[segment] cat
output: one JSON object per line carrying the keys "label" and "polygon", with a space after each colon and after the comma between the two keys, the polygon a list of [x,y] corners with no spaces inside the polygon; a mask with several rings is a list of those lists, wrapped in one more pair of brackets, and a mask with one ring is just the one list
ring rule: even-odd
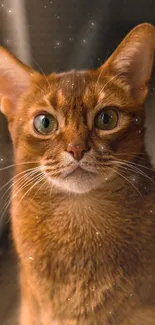
{"label": "cat", "polygon": [[145,124],[144,104],[147,98],[154,60],[155,38],[155,28],[147,22],[134,28],[125,38],[114,52],[103,65],[95,70],[55,73],[45,76],[23,64],[4,48],[0,47],[0,82],[1,110],[8,120],[8,126],[13,144],[15,165],[10,211],[11,215],[13,236],[20,264],[21,304],[20,325],[155,325],[155,183],[151,166],[144,145]]}

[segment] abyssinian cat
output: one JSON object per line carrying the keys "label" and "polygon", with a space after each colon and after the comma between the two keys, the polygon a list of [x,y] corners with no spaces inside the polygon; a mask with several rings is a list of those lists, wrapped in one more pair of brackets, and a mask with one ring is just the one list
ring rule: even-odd
{"label": "abyssinian cat", "polygon": [[4,48],[0,48],[0,80],[1,110],[6,115],[14,149],[15,175],[12,192],[11,212],[13,235],[20,263],[21,295],[21,308],[20,325],[155,325],[155,192],[153,174],[144,146],[144,105],[148,92],[148,84],[151,77],[154,58],[155,40],[155,28],[151,25],[146,23],[138,26],[129,33],[109,59],[100,68],[90,71],[75,71],[45,76],[27,67],[19,61]]}

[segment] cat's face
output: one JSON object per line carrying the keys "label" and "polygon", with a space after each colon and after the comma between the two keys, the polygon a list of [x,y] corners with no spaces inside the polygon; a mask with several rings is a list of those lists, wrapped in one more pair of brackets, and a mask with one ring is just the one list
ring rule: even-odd
{"label": "cat's face", "polygon": [[[72,72],[60,74],[52,74],[46,77],[24,68],[18,62],[16,74],[23,78],[22,84],[18,82],[17,92],[2,97],[2,109],[8,118],[10,131],[14,145],[16,161],[18,163],[30,161],[34,161],[36,166],[40,166],[41,173],[51,186],[55,186],[63,191],[78,193],[88,192],[95,188],[105,185],[113,179],[120,178],[120,161],[132,160],[135,155],[140,153],[143,148],[143,112],[142,107],[148,91],[147,84],[151,74],[154,50],[153,45],[154,29],[151,25],[145,24],[138,27],[129,34],[112,56],[101,68],[94,71],[78,72]],[[4,72],[2,78],[2,91],[10,90],[6,83],[13,80],[12,68],[15,59],[5,52],[6,60],[11,62],[9,68],[10,80]],[[141,64],[144,58],[145,49],[145,62],[141,70]],[[20,168],[24,170],[24,164]],[[4,50],[2,50],[4,59]]]}
{"label": "cat's face", "polygon": [[108,74],[102,74],[93,72],[75,72],[65,73],[61,75],[52,75],[46,79],[43,76],[36,84],[32,92],[28,94],[17,113],[12,125],[11,129],[15,131],[13,138],[16,149],[16,155],[18,162],[24,161],[37,161],[51,186],[54,184],[63,190],[78,193],[87,192],[109,181],[114,177],[118,177],[119,163],[120,159],[132,159],[132,153],[140,152],[143,146],[142,111],[136,114],[138,110],[133,101],[129,99],[127,93],[118,87],[116,80],[110,81]]}

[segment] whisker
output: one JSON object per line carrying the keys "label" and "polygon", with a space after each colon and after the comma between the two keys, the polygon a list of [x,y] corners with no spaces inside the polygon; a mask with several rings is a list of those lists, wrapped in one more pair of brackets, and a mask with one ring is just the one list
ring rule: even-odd
{"label": "whisker", "polygon": [[[11,202],[12,201],[13,197],[11,198],[2,215],[2,219],[8,207],[10,205]],[[31,187],[26,193],[33,188]],[[17,195],[17,193],[15,193],[15,196]],[[37,185],[37,182],[34,185]],[[32,181],[34,181],[34,179]],[[27,184],[26,185],[27,186]],[[43,177],[44,178],[44,177]],[[36,179],[36,178],[35,179]],[[39,178],[38,178],[39,179]],[[21,190],[21,189],[20,189]],[[18,191],[19,192],[19,191]],[[23,198],[23,197],[22,198]],[[21,200],[20,201],[21,201]]]}
{"label": "whisker", "polygon": [[40,176],[41,175],[34,175],[30,180],[31,175],[30,175],[28,180],[23,184],[22,185],[19,189],[18,187],[17,189],[13,196],[11,196],[10,200],[6,203],[2,211],[1,219],[2,218],[3,218],[4,215],[8,208],[14,197],[16,197],[18,193],[31,183],[33,180],[34,182],[36,178]]}
{"label": "whisker", "polygon": [[133,165],[141,167],[151,171],[155,173],[155,170],[146,166],[136,163],[130,161],[130,162],[126,160],[119,160],[118,158],[118,161],[123,161],[121,162],[129,163]]}
{"label": "whisker", "polygon": [[144,201],[144,199],[142,195],[135,185],[127,178],[116,170],[117,169],[113,169],[116,174],[117,174],[123,178],[129,183],[131,184],[129,185],[133,185],[132,186],[137,192]]}
{"label": "whisker", "polygon": [[[38,169],[37,171],[33,171],[30,173],[29,171],[29,175],[25,174],[27,175],[22,175],[22,177],[18,180],[15,181],[13,185],[12,183],[7,190],[6,190],[1,198],[1,201],[2,199],[11,189],[14,184],[14,186],[18,186],[18,187],[23,185],[25,183],[25,179],[26,177],[26,182],[28,182],[28,181],[30,178],[31,177],[38,173]],[[8,200],[10,196],[10,193],[9,193],[6,199]],[[25,184],[27,185],[29,184]]]}
{"label": "whisker", "polygon": [[[14,179],[19,177],[21,175],[25,173],[29,173],[30,171],[35,169],[38,168],[39,170],[40,167],[39,165],[39,167],[31,168],[25,171],[23,171],[18,174],[14,176],[8,181],[0,188],[0,192],[10,183],[14,181]],[[11,186],[12,188],[12,183]]]}
{"label": "whisker", "polygon": [[31,181],[29,180],[25,183],[23,183],[21,188],[20,189],[18,188],[14,195],[10,197],[10,194],[8,198],[9,199],[4,206],[3,210],[0,212],[2,213],[1,217],[2,219],[4,215],[8,208],[14,197],[16,197],[16,196],[21,190],[22,189],[28,185],[28,183],[31,183],[32,179]]}
{"label": "whisker", "polygon": [[31,192],[34,187],[42,181],[45,177],[43,174],[41,178],[40,176],[38,180],[37,178],[37,181],[30,187],[31,188],[27,190],[22,197],[18,203],[15,208],[15,212],[17,208],[22,201],[23,201],[24,197],[26,197],[27,194]]}
{"label": "whisker", "polygon": [[32,201],[38,193],[45,184],[47,181],[47,179],[44,174],[45,180],[41,186],[39,188],[32,198]]}
{"label": "whisker", "polygon": [[116,158],[118,156],[127,156],[133,158],[137,158],[141,160],[145,160],[145,158],[140,156],[145,154],[137,153],[115,153]]}
{"label": "whisker", "polygon": [[37,85],[35,83],[35,87],[40,90],[43,94],[44,96],[47,95],[45,91]]}
{"label": "whisker", "polygon": [[17,166],[27,164],[31,164],[38,163],[38,161],[33,161],[31,162],[27,162],[15,163],[5,167],[1,168],[0,167],[0,171],[1,171]]}
{"label": "whisker", "polygon": [[127,155],[132,154],[130,155],[134,154],[132,155],[139,155],[137,156],[141,155],[145,155],[145,153],[139,152],[128,152],[130,153],[126,152],[122,152],[124,153],[115,153],[115,155]]}
{"label": "whisker", "polygon": [[97,79],[97,82],[96,83],[94,92],[96,93],[96,91],[99,81],[104,70],[105,69],[101,69],[101,70]]}
{"label": "whisker", "polygon": [[[129,175],[131,177],[132,176],[131,173],[132,172],[136,178],[142,180],[144,177],[145,176],[139,173],[135,170],[130,168],[128,168],[124,166],[120,165],[119,167],[119,171],[120,170],[125,173]],[[139,176],[143,176],[143,178],[141,177]]]}
{"label": "whisker", "polygon": [[129,162],[125,162],[121,161],[123,162],[119,161],[115,161],[115,163],[117,163],[121,165],[121,164],[128,167],[129,168],[130,168],[135,171],[136,171],[140,174],[144,176],[142,177],[146,177],[155,187],[155,183],[152,179],[152,178],[147,175],[144,171],[140,169],[134,164],[134,165]]}
{"label": "whisker", "polygon": [[38,67],[42,73],[47,84],[51,92],[51,86],[48,80],[48,79],[40,65],[37,63],[35,59],[33,59],[33,60]]}
{"label": "whisker", "polygon": [[115,79],[120,75],[123,74],[121,72],[117,74],[109,79],[103,87],[99,93],[99,95],[103,92],[105,88],[109,83]]}

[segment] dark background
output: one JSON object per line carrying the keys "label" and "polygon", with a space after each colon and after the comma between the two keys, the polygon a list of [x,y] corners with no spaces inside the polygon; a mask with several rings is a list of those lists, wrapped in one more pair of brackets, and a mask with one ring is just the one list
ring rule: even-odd
{"label": "dark background", "polygon": [[[96,0],[45,0],[41,1],[35,0],[32,1],[26,0],[26,8],[29,26],[32,56],[41,67],[44,72],[48,73],[52,71],[59,71],[71,69],[79,69],[94,68],[103,63],[127,33],[136,25],[143,22],[149,22],[155,24],[155,0]],[[35,66],[33,59],[32,62]]]}

